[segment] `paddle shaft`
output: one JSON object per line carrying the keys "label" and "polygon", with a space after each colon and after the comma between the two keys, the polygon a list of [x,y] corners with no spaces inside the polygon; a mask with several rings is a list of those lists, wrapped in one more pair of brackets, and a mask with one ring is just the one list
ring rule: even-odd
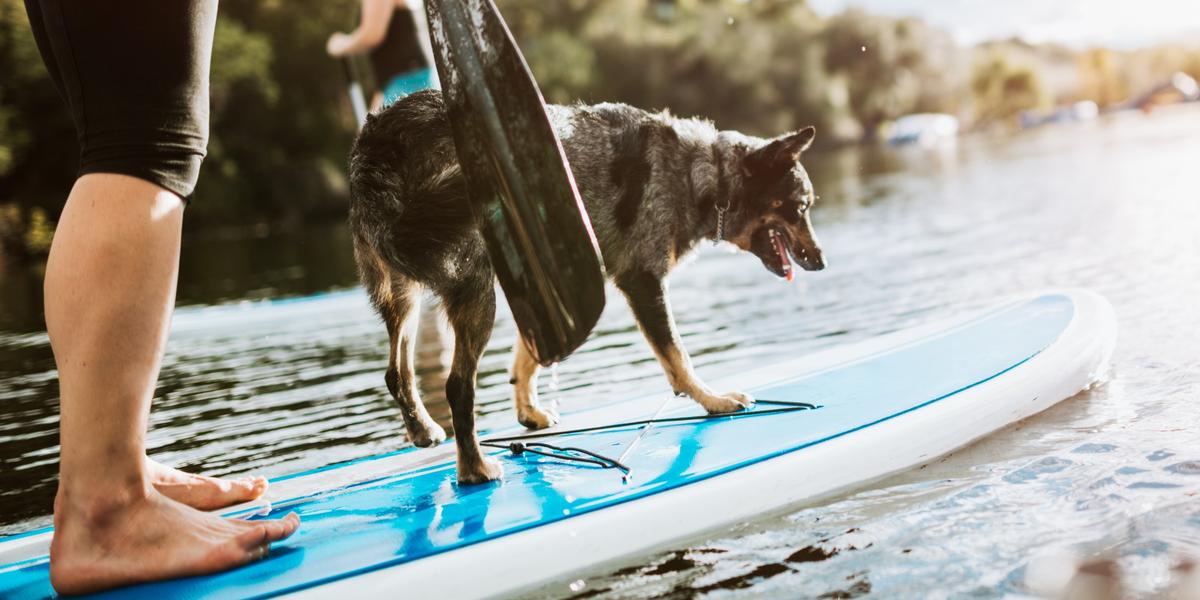
{"label": "paddle shaft", "polygon": [[368,108],[360,78],[358,77],[357,66],[354,61],[353,57],[347,56],[342,58],[342,64],[348,87],[348,92],[355,116],[358,129],[361,129],[365,123],[368,113]]}

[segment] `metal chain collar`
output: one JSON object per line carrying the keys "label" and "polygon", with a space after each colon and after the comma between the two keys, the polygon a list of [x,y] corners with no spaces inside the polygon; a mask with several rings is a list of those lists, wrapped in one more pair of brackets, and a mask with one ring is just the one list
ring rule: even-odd
{"label": "metal chain collar", "polygon": [[716,227],[716,235],[714,241],[714,246],[724,241],[725,236],[724,225],[724,216],[729,207],[728,200],[723,205],[719,204],[715,204],[717,222]]}

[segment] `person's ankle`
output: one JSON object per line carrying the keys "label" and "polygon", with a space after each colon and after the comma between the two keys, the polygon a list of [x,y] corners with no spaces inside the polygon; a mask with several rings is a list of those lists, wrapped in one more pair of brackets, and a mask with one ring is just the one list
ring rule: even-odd
{"label": "person's ankle", "polygon": [[153,486],[141,479],[129,481],[108,481],[101,485],[82,486],[78,485],[60,484],[54,503],[54,518],[56,528],[75,521],[87,527],[102,527],[110,523],[111,519],[151,500],[156,493]]}

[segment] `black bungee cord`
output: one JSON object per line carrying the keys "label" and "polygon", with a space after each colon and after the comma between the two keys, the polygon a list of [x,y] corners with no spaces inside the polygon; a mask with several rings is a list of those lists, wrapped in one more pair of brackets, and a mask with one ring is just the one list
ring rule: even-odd
{"label": "black bungee cord", "polygon": [[558,460],[590,465],[605,469],[617,469],[627,476],[631,471],[629,467],[618,460],[581,448],[527,441],[552,437],[641,426],[649,427],[658,424],[687,422],[727,418],[736,419],[816,409],[821,407],[810,403],[769,400],[758,400],[757,404],[779,407],[769,409],[716,414],[707,414],[679,417],[655,418],[609,424],[573,429],[484,439],[479,442],[482,446],[509,450],[514,456],[530,453]]}

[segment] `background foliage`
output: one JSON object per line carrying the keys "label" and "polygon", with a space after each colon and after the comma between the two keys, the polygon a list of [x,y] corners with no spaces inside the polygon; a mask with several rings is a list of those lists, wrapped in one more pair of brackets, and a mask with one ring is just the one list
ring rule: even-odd
{"label": "background foliage", "polygon": [[[959,116],[968,128],[1010,123],[1018,112],[1086,99],[1111,107],[1181,71],[1200,77],[1200,53],[1193,47],[1170,45],[1127,52],[1028,45],[1018,40],[988,43],[975,48],[958,47],[948,34],[913,18],[897,19],[851,10],[825,19],[797,0],[498,0],[549,101],[621,101],[649,109],[668,108],[678,115],[704,115],[723,127],[767,136],[815,123],[823,143],[848,143],[873,138],[892,119],[911,112],[948,112]],[[332,31],[351,28],[357,0],[241,0],[222,3],[213,51],[211,144],[187,223],[190,230],[227,226],[271,226],[342,216],[345,199],[344,159],[354,132],[340,66],[324,54],[324,41]],[[71,123],[46,75],[31,36],[21,0],[0,0],[0,258],[41,254],[47,249],[54,221],[72,181],[78,152]]]}

